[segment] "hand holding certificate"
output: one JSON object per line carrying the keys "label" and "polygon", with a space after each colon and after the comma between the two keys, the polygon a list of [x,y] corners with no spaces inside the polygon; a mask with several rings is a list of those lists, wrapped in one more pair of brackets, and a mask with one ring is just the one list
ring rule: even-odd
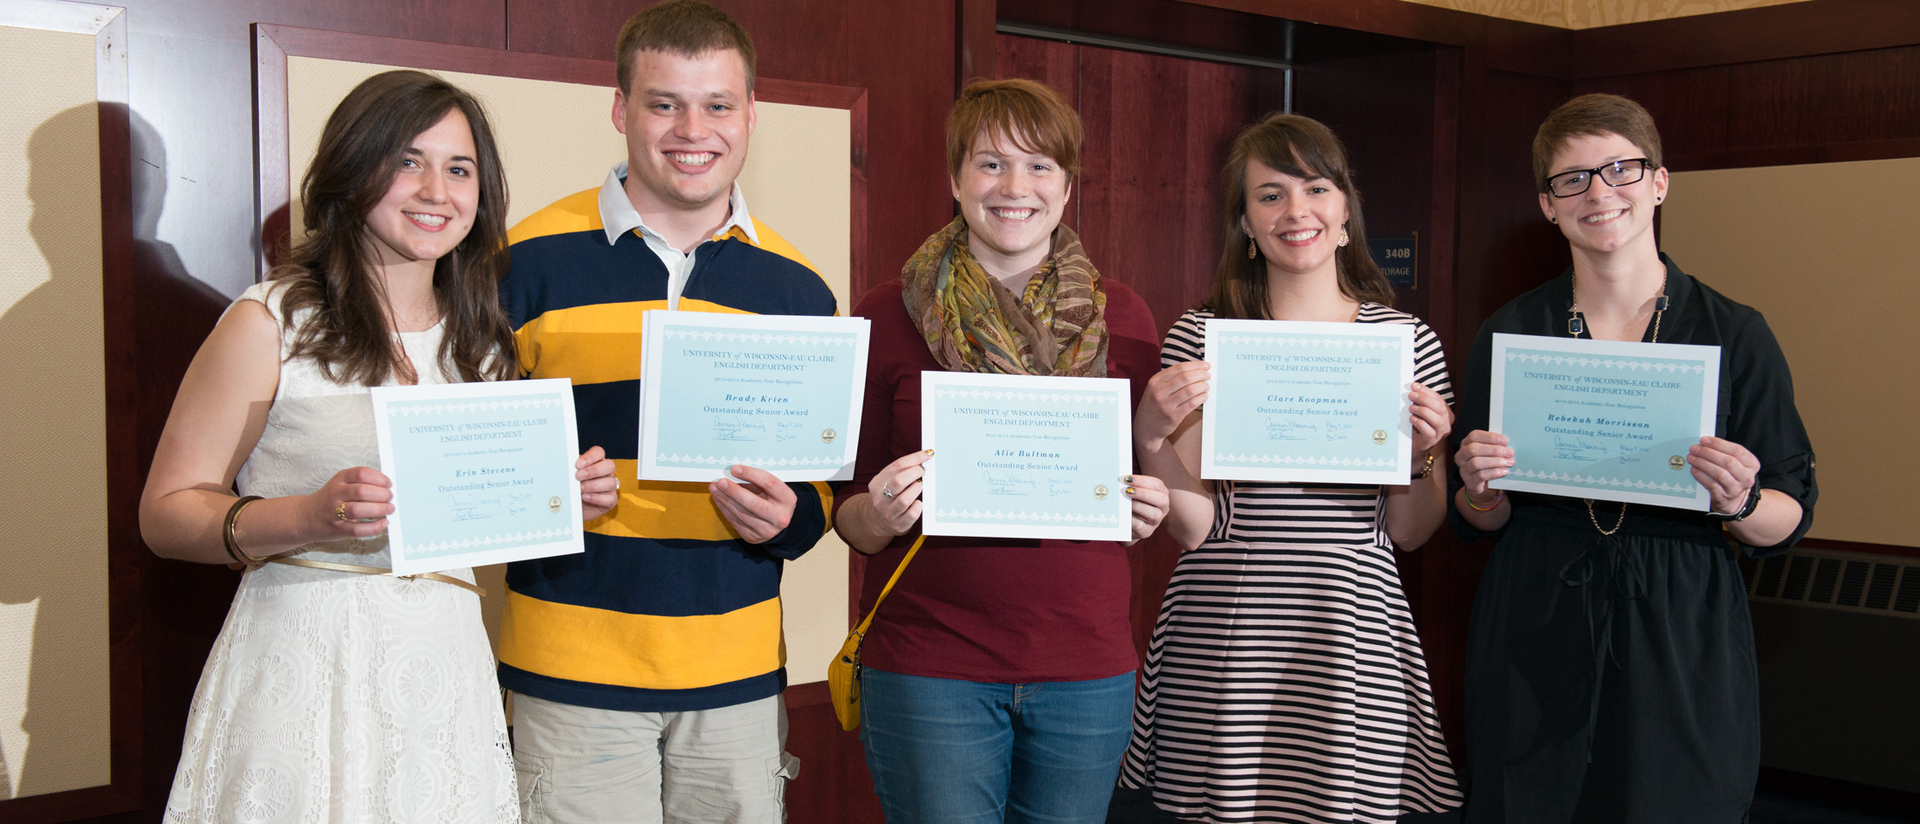
{"label": "hand holding certificate", "polygon": [[1131,470],[1130,384],[1122,379],[1019,376],[923,371],[922,435],[934,451],[923,481],[923,532],[928,535],[1128,541],[1132,538],[1133,507],[1124,480]]}
{"label": "hand holding certificate", "polygon": [[393,480],[394,513],[387,518],[392,570],[402,575],[583,552],[581,486],[576,476],[577,439],[571,384],[566,380],[532,380],[378,388],[370,390],[382,467]]}
{"label": "hand holding certificate", "polygon": [[1212,390],[1202,412],[1202,479],[1407,485],[1410,473],[1411,431],[1408,393],[1413,377],[1414,327],[1407,325],[1213,319],[1207,322],[1206,361],[1213,366]]}
{"label": "hand holding certificate", "polygon": [[864,392],[870,322],[863,318],[740,315],[654,310],[644,313],[639,478],[654,480],[705,482],[728,475],[729,466],[740,465],[764,469],[783,481],[843,480],[851,477],[859,432],[859,415]]}
{"label": "hand holding certificate", "polygon": [[1688,449],[1714,432],[1719,382],[1720,347],[1525,336],[1500,333],[1493,335],[1489,430],[1506,436],[1515,462],[1507,476],[1488,483],[1495,488],[1706,511],[1710,495],[1689,472]]}

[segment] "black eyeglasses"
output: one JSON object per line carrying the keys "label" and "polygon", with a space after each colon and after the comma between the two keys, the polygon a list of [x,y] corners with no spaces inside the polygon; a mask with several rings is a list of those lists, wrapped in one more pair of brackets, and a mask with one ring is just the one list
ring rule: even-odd
{"label": "black eyeglasses", "polygon": [[1618,187],[1639,182],[1643,179],[1650,164],[1648,157],[1618,160],[1593,169],[1564,172],[1547,178],[1548,191],[1555,197],[1563,198],[1575,196],[1587,192],[1596,174],[1609,186]]}

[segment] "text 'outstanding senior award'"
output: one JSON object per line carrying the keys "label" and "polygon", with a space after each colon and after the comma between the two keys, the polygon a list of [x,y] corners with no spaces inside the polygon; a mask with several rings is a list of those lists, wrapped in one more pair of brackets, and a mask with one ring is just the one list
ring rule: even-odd
{"label": "text 'outstanding senior award'", "polygon": [[1128,541],[1131,537],[1131,499],[1125,493],[1132,460],[1130,383],[1124,379],[1024,376],[922,371],[922,431],[925,444],[934,449],[923,483],[923,532],[928,535],[1045,539]]}
{"label": "text 'outstanding senior award'", "polygon": [[1713,432],[1718,400],[1720,348],[1716,346],[1588,340],[1495,333],[1492,337],[1489,430],[1506,436],[1516,461],[1509,474],[1488,484],[1494,488],[1704,511],[1710,507],[1710,494],[1692,477],[1687,460],[1688,449]]}
{"label": "text 'outstanding senior award'", "polygon": [[389,548],[394,575],[406,575],[584,552],[581,494],[574,464],[579,453],[571,384],[566,378],[371,388],[381,467],[392,480],[395,512],[388,517]]}
{"label": "text 'outstanding senior award'", "polygon": [[647,480],[702,482],[730,476],[729,466],[744,465],[762,469],[787,482],[843,480],[851,478],[858,440],[871,324],[866,318],[726,314],[649,309],[643,316],[643,332],[638,477]]}
{"label": "text 'outstanding senior award'", "polygon": [[1410,475],[1410,393],[1413,374],[1414,327],[1410,325],[1223,319],[1207,320],[1205,358],[1212,368],[1208,400],[1202,410],[1202,479],[1406,485]]}

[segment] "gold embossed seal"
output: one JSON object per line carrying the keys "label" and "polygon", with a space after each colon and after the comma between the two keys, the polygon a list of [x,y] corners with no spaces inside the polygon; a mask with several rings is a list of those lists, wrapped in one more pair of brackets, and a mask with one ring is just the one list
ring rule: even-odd
{"label": "gold embossed seal", "polygon": [[821,435],[821,439],[823,443],[830,444],[834,442],[837,438],[837,433],[833,428],[828,428],[823,431]]}
{"label": "gold embossed seal", "polygon": [[1104,500],[1108,497],[1109,491],[1105,485],[1096,485],[1093,491],[1094,497],[1098,500]]}
{"label": "gold embossed seal", "polygon": [[1372,434],[1372,441],[1377,445],[1384,445],[1388,437],[1385,430],[1377,429]]}
{"label": "gold embossed seal", "polygon": [[562,502],[561,497],[553,496],[547,501],[550,512],[557,513],[561,512]]}
{"label": "gold embossed seal", "polygon": [[1686,468],[1686,461],[1684,457],[1679,455],[1672,455],[1668,461],[1670,468],[1676,471]]}

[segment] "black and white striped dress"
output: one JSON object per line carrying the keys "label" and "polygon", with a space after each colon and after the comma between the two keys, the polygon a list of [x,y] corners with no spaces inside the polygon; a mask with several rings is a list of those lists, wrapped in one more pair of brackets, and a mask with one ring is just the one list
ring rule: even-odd
{"label": "black and white striped dress", "polygon": [[[1133,736],[1123,762],[1122,785],[1150,790],[1161,809],[1201,822],[1390,822],[1404,813],[1444,811],[1462,802],[1431,697],[1421,647],[1398,577],[1384,520],[1384,491],[1379,487],[1215,481],[1214,523],[1206,542],[1177,561],[1154,632],[1136,701]],[[1415,379],[1452,401],[1452,389],[1438,337],[1418,318],[1375,303],[1365,303],[1356,321],[1416,325]],[[1162,367],[1203,358],[1205,323],[1211,311],[1190,310],[1173,327],[1162,349]]]}

